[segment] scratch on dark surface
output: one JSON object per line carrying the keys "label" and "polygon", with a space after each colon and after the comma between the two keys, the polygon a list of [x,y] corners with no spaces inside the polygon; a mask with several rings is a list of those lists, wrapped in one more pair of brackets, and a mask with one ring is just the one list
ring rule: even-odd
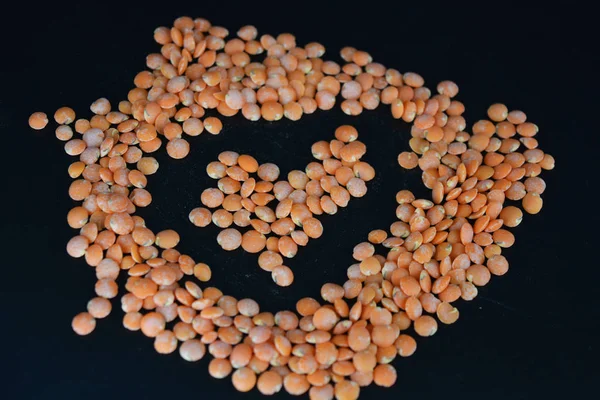
{"label": "scratch on dark surface", "polygon": [[273,142],[278,148],[283,149],[284,149],[283,145],[279,141],[275,141]]}
{"label": "scratch on dark surface", "polygon": [[488,297],[481,296],[478,298],[480,298],[485,301],[495,304],[509,311],[516,313],[520,313],[521,312],[512,307],[507,305],[504,303],[493,299]]}

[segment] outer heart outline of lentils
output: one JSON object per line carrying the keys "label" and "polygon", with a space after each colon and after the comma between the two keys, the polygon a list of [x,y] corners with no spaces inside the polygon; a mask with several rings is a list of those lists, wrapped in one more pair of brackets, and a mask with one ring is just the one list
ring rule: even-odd
{"label": "outer heart outline of lentils", "polygon": [[[312,399],[355,399],[365,385],[392,386],[397,374],[390,362],[397,356],[412,356],[417,342],[405,332],[412,325],[419,336],[432,336],[438,328],[434,313],[442,323],[454,323],[460,314],[451,303],[458,299],[472,300],[493,275],[503,275],[509,267],[500,250],[513,244],[515,237],[501,226],[517,227],[523,214],[516,206],[503,207],[504,200],[522,200],[523,209],[532,214],[540,212],[545,184],[538,176],[542,169],[554,169],[554,159],[537,148],[537,125],[527,122],[525,114],[495,103],[487,112],[492,121],[477,121],[467,135],[463,104],[453,99],[459,88],[451,81],[440,82],[433,98],[418,73],[402,73],[373,62],[368,53],[347,47],[340,52],[346,66],[320,60],[326,49],[316,42],[299,49],[291,34],[263,35],[258,42],[256,29],[250,25],[239,29],[238,38],[225,42],[228,31],[203,19],[180,17],[171,29],[157,28],[154,39],[162,45],[161,54],[148,55],[147,64],[154,72],[140,72],[128,97],[137,101],[119,103],[120,112],[111,112],[107,99],[98,99],[90,109],[99,115],[75,128],[84,138],[71,140],[74,111],[63,107],[56,112],[57,138],[67,141],[66,152],[81,157],[68,170],[74,181],[68,191],[72,199],[84,202],[69,213],[69,224],[82,230],[66,245],[69,255],[83,258],[97,270],[96,297],[88,303],[88,312],[78,314],[71,325],[78,334],[89,334],[112,309],[109,300],[117,295],[116,279],[122,269],[130,274],[121,303],[125,312],[124,326],[155,338],[155,349],[160,353],[178,352],[187,361],[199,361],[207,351],[215,357],[208,366],[211,376],[223,379],[231,373],[235,388],[245,392],[257,387],[262,394],[273,394],[283,389],[294,395],[308,393]],[[259,305],[251,299],[237,300],[215,288],[201,288],[193,282],[177,283],[185,276],[195,275],[203,281],[210,279],[210,268],[175,250],[180,237],[171,229],[154,234],[140,217],[134,216],[135,208],[147,206],[151,201],[143,172],[126,169],[126,163],[159,149],[162,142],[158,135],[171,136],[166,150],[174,159],[186,156],[190,148],[175,123],[164,130],[181,101],[181,119],[195,121],[186,134],[199,135],[204,108],[215,108],[224,116],[235,115],[240,107],[247,120],[297,119],[318,109],[332,109],[340,92],[344,100],[340,106],[347,115],[359,115],[363,108],[374,109],[381,103],[389,105],[393,117],[412,124],[410,146],[413,151],[399,154],[399,165],[408,168],[421,167],[424,185],[432,191],[432,200],[416,199],[408,190],[398,192],[397,221],[391,226],[392,238],[380,230],[370,232],[369,241],[356,245],[353,256],[359,261],[348,269],[348,280],[343,286],[327,283],[320,290],[326,305],[305,297],[296,304],[300,319],[294,312],[260,313]],[[267,50],[268,74],[248,56],[262,53]],[[45,113],[34,113],[29,122],[35,130],[47,125]],[[220,133],[220,120],[211,117],[204,119],[204,127],[213,134]],[[159,167],[149,158],[143,158],[143,170],[151,174]],[[264,100],[260,108],[250,92],[261,87]],[[389,251],[385,257],[377,255],[373,244],[381,244]],[[177,318],[182,319],[170,330],[164,326]],[[521,145],[527,148],[523,154],[516,152]],[[351,307],[344,299],[356,300]]]}

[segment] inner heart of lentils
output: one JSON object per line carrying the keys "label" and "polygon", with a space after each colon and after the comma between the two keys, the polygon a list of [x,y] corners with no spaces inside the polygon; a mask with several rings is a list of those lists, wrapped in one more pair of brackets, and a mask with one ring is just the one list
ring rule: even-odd
{"label": "inner heart of lentils", "polygon": [[[68,213],[68,224],[80,232],[67,243],[67,252],[96,268],[95,296],[72,322],[73,331],[83,336],[93,332],[97,320],[110,314],[118,289],[116,280],[121,273],[128,276],[121,302],[124,327],[154,338],[154,349],[163,355],[177,351],[186,362],[199,361],[207,351],[214,357],[209,364],[209,374],[219,380],[230,375],[235,389],[245,392],[256,388],[266,396],[284,390],[293,395],[308,393],[311,399],[357,399],[361,388],[372,383],[387,387],[395,384],[397,373],[391,362],[397,357],[411,356],[417,348],[413,333],[426,338],[436,333],[438,321],[448,325],[457,321],[460,312],[452,304],[459,299],[471,301],[492,276],[506,274],[509,264],[501,252],[514,244],[514,235],[507,229],[521,224],[522,209],[505,201],[519,202],[530,215],[540,212],[545,184],[539,173],[554,168],[554,158],[538,148],[537,125],[527,121],[526,113],[496,103],[488,108],[488,120],[478,120],[467,134],[463,103],[457,100],[458,86],[449,80],[438,83],[434,96],[420,75],[412,72],[401,73],[373,61],[369,53],[347,46],[339,52],[344,65],[322,59],[326,49],[318,42],[299,47],[293,34],[259,36],[254,26],[243,26],[232,39],[228,30],[201,18],[180,17],[172,28],[160,27],[153,32],[161,52],[146,56],[148,70],[136,74],[133,88],[114,112],[108,99],[100,98],[91,105],[92,119],[76,119],[74,110],[65,106],[55,112],[56,136],[65,142],[65,152],[80,159],[69,166],[71,199],[83,202]],[[395,118],[411,123],[410,152],[401,152],[397,161],[403,169],[421,168],[424,186],[431,190],[431,199],[418,199],[407,189],[397,193],[396,221],[386,230],[374,230],[352,252],[356,263],[350,266],[344,284],[326,283],[321,287],[321,299],[300,298],[295,311],[263,312],[253,299],[235,299],[216,288],[195,284],[211,280],[211,267],[175,250],[181,237],[174,230],[152,231],[135,211],[152,203],[145,176],[157,173],[159,162],[149,154],[159,151],[165,141],[167,154],[176,160],[186,157],[191,149],[185,135],[219,134],[224,126],[219,118],[204,113],[232,116],[240,112],[249,121],[289,119],[295,121],[318,110],[331,110],[340,98],[342,112],[355,116],[384,104]],[[361,159],[367,150],[355,128],[345,124],[334,131],[335,139],[315,143],[311,148],[314,161],[282,178],[276,164],[261,164],[250,155],[226,151],[207,166],[207,173],[219,182],[202,192],[202,206],[190,211],[190,221],[199,227],[213,223],[223,229],[216,238],[224,251],[241,247],[249,253],[259,253],[258,263],[280,287],[292,284],[294,272],[283,261],[322,233],[321,216],[335,213],[354,197],[363,197],[376,170]],[[35,112],[28,121],[32,129],[44,129],[49,121],[45,113]]]}

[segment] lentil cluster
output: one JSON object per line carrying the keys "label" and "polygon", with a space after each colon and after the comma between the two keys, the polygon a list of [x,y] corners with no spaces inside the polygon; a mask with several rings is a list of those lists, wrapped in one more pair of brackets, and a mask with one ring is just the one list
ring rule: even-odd
{"label": "lentil cluster", "polygon": [[[231,251],[241,247],[248,253],[261,253],[258,259],[259,266],[272,274],[273,281],[280,286],[290,286],[294,277],[292,270],[283,264],[283,257],[292,258],[298,253],[298,246],[307,246],[309,239],[318,239],[323,234],[323,226],[315,216],[337,213],[338,207],[346,207],[351,197],[363,197],[367,191],[365,182],[375,178],[374,169],[367,163],[360,160],[366,151],[366,146],[358,140],[358,131],[351,126],[345,124],[336,130],[336,139],[329,142],[321,141],[314,143],[311,149],[314,158],[322,162],[311,162],[306,166],[305,171],[295,170],[289,172],[286,180],[278,180],[281,171],[275,164],[267,163],[261,165],[251,156],[229,151],[221,152],[219,160],[207,164],[207,174],[218,181],[218,188],[210,188],[203,191],[201,201],[205,207],[199,207],[191,210],[189,220],[198,227],[207,227],[211,222],[223,229],[217,237],[217,241],[224,250]],[[237,228],[229,228],[233,224],[240,228],[252,227],[242,235]],[[256,179],[249,174],[256,174]]]}
{"label": "lentil cluster", "polygon": [[[367,52],[348,47],[340,50],[344,65],[322,60],[326,48],[315,42],[299,48],[292,34],[259,36],[254,26],[244,26],[233,39],[226,28],[211,25],[208,20],[180,17],[172,28],[160,27],[153,34],[162,51],[147,57],[148,70],[138,73],[127,99],[119,103],[117,112],[104,97],[91,104],[92,118],[75,120],[75,111],[65,106],[55,112],[56,136],[65,142],[65,152],[78,158],[67,171],[74,180],[69,188],[70,198],[81,203],[67,214],[68,225],[80,232],[67,243],[67,254],[84,260],[97,271],[96,296],[72,322],[73,331],[82,336],[93,332],[97,320],[109,315],[119,290],[116,280],[120,274],[128,275],[121,301],[124,327],[154,339],[154,348],[163,355],[177,351],[183,359],[193,363],[210,352],[209,375],[221,379],[230,376],[235,389],[245,392],[255,388],[266,396],[284,390],[293,395],[308,393],[312,400],[357,399],[361,388],[370,384],[391,387],[398,378],[392,360],[412,355],[417,348],[413,333],[424,338],[437,333],[438,323],[453,324],[460,315],[454,304],[459,298],[470,302],[491,277],[505,275],[509,266],[501,250],[513,245],[515,238],[508,229],[521,224],[523,211],[534,215],[540,211],[545,184],[539,173],[554,168],[554,158],[538,148],[537,127],[521,112],[496,103],[487,110],[489,119],[477,121],[468,134],[463,104],[457,100],[458,86],[449,80],[439,83],[433,96],[420,75],[410,72],[403,73],[374,62]],[[404,169],[421,168],[424,185],[432,191],[431,199],[417,199],[408,189],[397,192],[397,220],[386,230],[375,230],[352,251],[356,262],[347,269],[347,282],[323,284],[320,299],[304,298],[297,302],[295,311],[263,312],[253,299],[236,299],[213,287],[200,287],[191,277],[205,283],[211,279],[211,268],[176,250],[180,237],[174,230],[152,231],[134,211],[151,203],[146,177],[157,172],[159,164],[151,155],[166,141],[166,151],[174,159],[184,158],[190,150],[184,135],[219,134],[223,126],[219,118],[204,114],[211,109],[226,117],[240,112],[248,120],[298,119],[317,110],[332,109],[341,95],[341,110],[353,116],[382,103],[390,107],[392,117],[411,123],[410,151],[399,154],[398,162]],[[241,245],[248,252],[261,252],[258,265],[272,272],[278,285],[291,284],[291,271],[282,269],[283,258],[295,255],[295,246],[321,234],[322,226],[312,215],[331,212],[367,191],[363,183],[374,176],[373,168],[358,159],[366,150],[353,127],[343,126],[336,131],[336,140],[316,143],[312,150],[319,163],[310,163],[304,171],[291,171],[287,180],[277,181],[279,170],[274,164],[259,164],[253,157],[226,151],[206,169],[219,183],[219,189],[206,189],[200,201],[209,208],[224,207],[215,211],[193,210],[189,218],[200,227],[212,221],[220,227],[251,225],[253,229],[242,235],[226,228],[219,235],[219,242],[226,251]],[[49,123],[46,114],[37,111],[28,120],[33,129],[42,129]],[[263,207],[274,198],[279,201],[274,214]],[[280,237],[264,238],[269,229]],[[507,200],[521,203],[521,207],[505,204]]]}

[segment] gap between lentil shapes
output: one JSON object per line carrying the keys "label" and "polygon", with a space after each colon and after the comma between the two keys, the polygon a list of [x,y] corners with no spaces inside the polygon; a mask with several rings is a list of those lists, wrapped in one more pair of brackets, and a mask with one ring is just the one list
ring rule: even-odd
{"label": "gap between lentil shapes", "polygon": [[[65,152],[80,159],[69,167],[71,199],[83,202],[68,213],[68,225],[81,231],[66,244],[69,256],[83,258],[97,271],[96,296],[71,323],[76,334],[85,335],[95,330],[96,320],[108,316],[118,292],[116,279],[121,272],[129,275],[121,301],[124,327],[154,338],[155,351],[165,354],[178,350],[184,361],[197,361],[210,352],[209,374],[217,379],[230,376],[235,389],[245,392],[255,387],[266,396],[284,390],[293,395],[308,393],[312,400],[357,399],[361,387],[371,384],[392,386],[398,377],[390,361],[413,354],[417,343],[406,331],[412,326],[416,335],[431,336],[437,331],[437,320],[447,325],[457,321],[460,312],[451,304],[460,298],[471,301],[492,276],[506,274],[509,265],[501,251],[514,243],[514,235],[504,228],[520,225],[523,213],[516,205],[504,206],[505,200],[520,201],[526,213],[539,213],[546,183],[537,175],[554,167],[554,158],[538,148],[536,124],[526,121],[526,114],[496,103],[487,110],[489,119],[476,122],[468,134],[463,116],[464,105],[455,99],[459,87],[451,81],[440,82],[433,97],[420,74],[389,69],[373,61],[369,53],[349,47],[340,50],[344,65],[321,59],[326,49],[318,42],[298,47],[292,34],[258,36],[255,26],[243,26],[231,40],[228,30],[203,19],[178,18],[172,28],[156,28],[154,36],[162,52],[146,56],[149,70],[138,73],[128,97],[114,112],[108,99],[100,98],[91,105],[92,119],[75,119],[75,112],[66,106],[55,112],[56,136],[65,142]],[[179,160],[190,152],[185,135],[219,134],[223,125],[217,117],[205,117],[206,109],[215,109],[225,117],[241,112],[249,121],[295,119],[318,110],[330,110],[342,96],[341,109],[351,116],[387,104],[393,117],[411,123],[410,151],[399,154],[398,162],[404,169],[421,168],[424,185],[432,191],[432,199],[416,199],[409,190],[397,192],[397,219],[387,231],[374,229],[353,251],[357,263],[349,266],[345,284],[326,283],[321,290],[322,303],[310,297],[297,301],[296,311],[262,312],[254,299],[237,300],[214,287],[202,287],[184,277],[194,276],[204,282],[210,280],[211,268],[175,250],[180,236],[173,229],[154,233],[134,211],[150,204],[152,198],[146,187],[146,176],[157,172],[158,162],[148,155],[160,149],[164,138],[168,155]],[[286,204],[278,217],[261,208],[261,223],[256,223],[247,250],[267,249],[258,261],[262,268],[273,271],[283,265],[281,240],[290,244],[308,240],[295,228],[304,226],[304,235],[318,237],[321,227],[313,216],[345,206],[352,192],[347,183],[353,180],[363,192],[363,181],[375,175],[371,168],[344,154],[365,153],[352,126],[338,127],[335,141],[314,144],[313,156],[324,164],[288,178],[296,194],[286,189],[277,199]],[[251,191],[245,179],[244,209],[257,209],[257,198],[266,205],[274,196],[255,196],[257,185],[268,190],[272,167],[266,169]],[[292,206],[301,209],[270,244],[256,227],[274,228]],[[239,156],[233,177],[259,171],[255,159]],[[41,130],[49,123],[46,114],[37,112],[29,118],[30,127]],[[222,247],[238,245],[239,238],[221,236]],[[285,269],[278,283],[292,283]],[[262,54],[262,63],[250,60]]]}

